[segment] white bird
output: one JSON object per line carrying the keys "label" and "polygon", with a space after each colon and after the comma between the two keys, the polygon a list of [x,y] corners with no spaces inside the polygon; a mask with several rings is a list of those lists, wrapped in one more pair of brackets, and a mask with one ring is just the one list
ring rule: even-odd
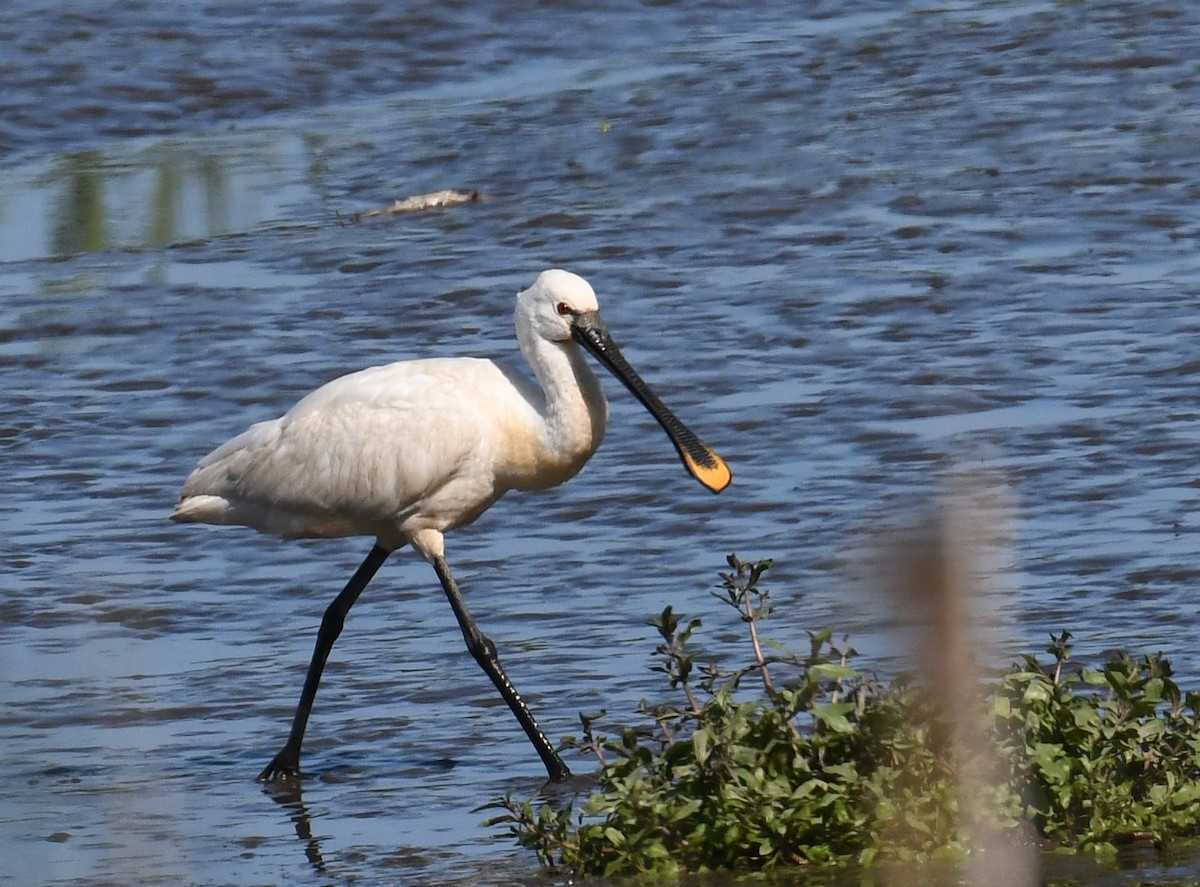
{"label": "white bird", "polygon": [[360,567],[325,612],[289,738],[257,779],[298,778],[301,744],[324,665],[351,606],[392,551],[408,543],[433,566],[454,611],[470,652],[508,703],[555,782],[571,775],[502,669],[493,643],[477,629],[444,556],[444,533],[472,522],[507,491],[542,489],[562,483],[578,472],[600,444],[608,417],[607,402],[578,345],[582,345],[621,380],[663,427],[691,475],[714,493],[726,488],[731,476],[727,464],[672,414],[623,358],[601,320],[594,290],[582,277],[560,270],[547,270],[517,296],[514,320],[520,349],[540,384],[489,359],[443,358],[406,361],[370,368],[338,378],[307,395],[281,418],[256,424],[203,458],[186,481],[171,517],[176,521],[242,525],[287,539],[373,536],[376,542]]}

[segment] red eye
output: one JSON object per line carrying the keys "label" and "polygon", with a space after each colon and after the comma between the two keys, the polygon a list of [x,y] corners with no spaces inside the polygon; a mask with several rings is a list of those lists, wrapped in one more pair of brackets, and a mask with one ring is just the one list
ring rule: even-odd
{"label": "red eye", "polygon": [[564,302],[559,302],[556,307],[557,312],[559,315],[566,316],[574,313],[570,306]]}

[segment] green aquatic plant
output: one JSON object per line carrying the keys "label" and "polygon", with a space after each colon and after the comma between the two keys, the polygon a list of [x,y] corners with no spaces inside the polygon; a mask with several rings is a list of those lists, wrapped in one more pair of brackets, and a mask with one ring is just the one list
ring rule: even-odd
{"label": "green aquatic plant", "polygon": [[1197,723],[1198,694],[1179,691],[1169,661],[1156,654],[1116,656],[1098,669],[1069,669],[1070,632],[1052,638],[1050,649],[1056,660],[1049,670],[1030,656],[1001,677],[993,698],[993,728],[999,756],[1009,764],[1012,784],[1029,786],[1025,812],[1042,834],[1058,843],[1111,855],[1119,844],[1136,842],[1160,844],[1169,837],[1195,833],[1200,823],[1200,734]]}
{"label": "green aquatic plant", "polygon": [[[1165,658],[1120,656],[1097,669],[1075,668],[1067,631],[1052,639],[1048,666],[1029,655],[980,689],[984,749],[968,749],[954,742],[950,715],[934,694],[906,676],[885,684],[854,666],[855,650],[827,630],[809,632],[807,652],[782,650],[762,637],[762,623],[772,615],[768,592],[759,584],[771,561],[744,562],[731,555],[716,596],[736,611],[750,638],[751,658],[740,667],[726,668],[701,659],[693,640],[703,624],[666,608],[650,622],[660,634],[653,667],[665,676],[669,692],[665,701],[641,704],[638,724],[602,730],[605,712],[581,715],[581,736],[564,743],[597,758],[596,789],[575,803],[554,804],[504,797],[488,806],[499,811],[487,824],[504,827],[545,865],[604,875],[724,869],[757,870],[804,864],[863,864],[960,858],[983,832],[1016,842],[1036,836],[1051,846],[1109,854],[1126,841],[1157,843],[1200,830],[1200,736],[1197,732],[1197,694],[1179,692]],[[976,787],[969,809],[961,809],[960,777],[971,756],[982,757],[996,778]]]}

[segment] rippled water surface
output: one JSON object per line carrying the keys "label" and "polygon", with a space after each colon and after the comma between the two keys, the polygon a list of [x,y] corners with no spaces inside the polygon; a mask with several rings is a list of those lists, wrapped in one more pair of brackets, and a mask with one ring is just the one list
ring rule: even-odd
{"label": "rippled water surface", "polygon": [[[715,648],[738,638],[708,593],[727,553],[774,557],[775,637],[787,642],[825,624],[850,632],[866,657],[886,668],[897,654],[896,613],[863,566],[876,536],[924,511],[941,489],[970,477],[995,531],[984,623],[1002,661],[1069,627],[1084,657],[1115,647],[1163,650],[1193,688],[1200,676],[1197,618],[1200,334],[1200,7],[1182,2],[871,4],[527,4],[494,13],[446,3],[398,15],[382,2],[0,4],[0,308],[3,595],[0,610],[0,884],[529,882],[535,863],[482,826],[476,806],[507,791],[535,792],[542,769],[519,729],[468,655],[431,570],[409,551],[395,555],[357,606],[334,653],[308,734],[302,799],[266,793],[252,778],[283,740],[321,612],[369,547],[368,539],[286,545],[245,530],[176,526],[165,520],[184,476],[207,450],[339,373],[394,359],[436,354],[513,355],[512,295],[544,267],[566,266],[590,278],[627,356],[734,467],[734,486],[715,498],[688,479],[650,418],[613,382],[610,438],[581,475],[557,491],[508,497],[447,546],[474,612],[551,736],[573,733],[580,709],[627,713],[657,690],[646,618],[667,604],[705,618]],[[444,187],[479,188],[484,200],[448,210],[346,223],[354,213]]]}

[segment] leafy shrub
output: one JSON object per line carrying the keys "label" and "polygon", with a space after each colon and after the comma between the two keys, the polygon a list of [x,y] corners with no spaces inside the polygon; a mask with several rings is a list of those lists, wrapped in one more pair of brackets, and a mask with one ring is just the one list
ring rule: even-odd
{"label": "leafy shrub", "polygon": [[[758,584],[771,561],[746,563],[731,554],[717,597],[735,609],[748,630],[753,660],[735,671],[697,663],[691,642],[702,622],[683,619],[668,606],[652,623],[661,635],[654,666],[665,675],[674,702],[641,705],[642,724],[620,728],[611,738],[596,731],[605,713],[581,715],[582,737],[565,743],[595,755],[600,765],[595,791],[576,808],[502,798],[490,805],[503,811],[487,823],[505,825],[520,844],[533,850],[543,864],[603,875],[680,870],[763,869],[809,863],[876,863],[954,857],[971,849],[979,829],[1027,841],[1031,829],[1055,845],[1109,854],[1123,840],[1160,842],[1171,836],[1196,833],[1200,824],[1200,745],[1196,694],[1180,694],[1167,661],[1158,656],[1118,657],[1100,669],[1075,669],[1070,662],[1069,632],[1051,639],[1049,668],[1029,655],[979,692],[988,748],[971,752],[953,741],[948,714],[932,694],[904,676],[886,685],[852,666],[855,651],[828,631],[810,632],[805,655],[776,650],[759,636],[759,626],[771,613],[769,593]],[[969,809],[960,809],[962,768],[981,764],[997,776],[978,788]],[[753,675],[763,692],[747,699],[742,684]]]}
{"label": "leafy shrub", "polygon": [[1182,694],[1172,678],[1170,662],[1155,654],[1134,658],[1124,653],[1098,669],[1067,670],[1071,635],[1064,631],[1049,647],[1056,661],[1049,673],[1031,656],[1002,677],[991,701],[997,752],[1008,764],[1011,784],[1029,786],[1026,814],[1044,836],[1062,844],[1108,853],[1119,843],[1134,841],[1161,843],[1168,837],[1194,833],[1200,823],[1200,735],[1197,731],[1197,693]]}

